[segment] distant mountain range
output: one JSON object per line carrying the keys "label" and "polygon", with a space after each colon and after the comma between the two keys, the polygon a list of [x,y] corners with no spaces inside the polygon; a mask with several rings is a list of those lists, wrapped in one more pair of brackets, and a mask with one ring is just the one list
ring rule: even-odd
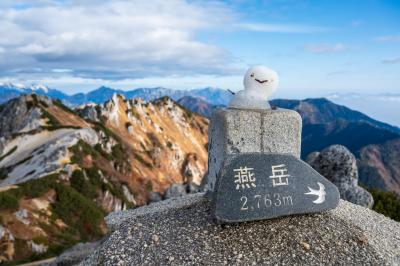
{"label": "distant mountain range", "polygon": [[376,120],[358,111],[353,110],[345,106],[336,104],[324,98],[313,98],[315,99],[295,100],[288,100],[280,99],[272,100],[270,104],[282,108],[297,110],[303,118],[303,124],[326,124],[342,120],[349,122],[363,122],[371,124],[371,125],[382,129],[386,129],[395,132],[400,133],[400,128]]}
{"label": "distant mountain range", "polygon": [[5,102],[22,94],[37,93],[35,94],[47,96],[51,98],[55,98],[60,100],[65,104],[71,107],[91,103],[101,104],[108,100],[115,94],[119,94],[128,99],[137,98],[141,98],[147,101],[155,100],[165,96],[167,96],[176,101],[186,96],[199,97],[209,102],[213,105],[227,105],[233,96],[229,91],[210,87],[191,90],[176,90],[159,87],[155,88],[141,88],[130,90],[119,90],[103,86],[87,93],[80,93],[72,95],[68,95],[58,90],[49,88],[43,85],[37,85],[27,86],[8,83],[10,84],[0,84],[0,103]]}
{"label": "distant mountain range", "polygon": [[51,89],[43,85],[35,85],[27,86],[20,84],[5,83],[0,83],[0,104],[6,102],[11,99],[15,98],[22,94],[27,94],[34,93],[39,95],[43,95],[47,96],[51,98],[63,100],[68,98],[69,96],[60,91],[55,89]]}
{"label": "distant mountain range", "polygon": [[[154,88],[141,88],[129,90],[119,90],[103,86],[87,93],[79,93],[72,95],[66,94],[59,90],[50,88],[43,85],[35,85],[27,86],[20,84],[4,84],[0,83],[0,103],[5,102],[24,93],[26,94],[34,92],[37,94],[59,99],[65,104],[70,107],[78,106],[89,103],[101,104],[109,99],[116,93],[124,96],[128,99],[139,97],[147,101],[151,101],[162,97],[167,96],[176,101],[184,97],[200,97],[203,101],[207,102],[213,106],[227,105],[232,98],[233,94],[226,90],[215,88],[203,88],[192,90],[177,90],[160,87]],[[357,110],[377,120],[383,121],[396,126],[400,127],[400,94],[390,94],[390,93],[375,95],[368,95],[352,93],[346,94],[332,94],[325,97],[329,100],[337,104],[346,106],[352,109]],[[198,112],[203,115],[210,116],[200,110]],[[209,110],[204,109],[206,113]]]}

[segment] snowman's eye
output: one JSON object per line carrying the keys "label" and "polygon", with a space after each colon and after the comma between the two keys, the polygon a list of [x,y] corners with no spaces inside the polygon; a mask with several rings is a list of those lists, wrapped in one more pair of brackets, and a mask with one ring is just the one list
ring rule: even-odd
{"label": "snowman's eye", "polygon": [[250,76],[250,77],[254,77],[254,73],[253,72]]}

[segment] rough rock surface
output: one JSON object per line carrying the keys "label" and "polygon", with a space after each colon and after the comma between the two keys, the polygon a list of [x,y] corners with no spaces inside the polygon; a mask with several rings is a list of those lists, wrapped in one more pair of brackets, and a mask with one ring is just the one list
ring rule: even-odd
{"label": "rough rock surface", "polygon": [[163,200],[162,197],[161,193],[157,192],[151,192],[149,195],[148,201],[149,205],[151,203],[158,202]]}
{"label": "rough rock surface", "polygon": [[86,119],[88,119],[92,121],[99,121],[99,118],[98,113],[96,109],[96,105],[90,104],[88,104],[86,105],[76,109],[80,116]]}
{"label": "rough rock surface", "polygon": [[300,265],[347,265],[351,264],[391,265],[400,264],[400,224],[370,210],[342,200],[338,207],[331,211],[319,214],[291,216],[275,219],[225,226],[215,224],[210,214],[210,203],[204,198],[204,194],[198,193],[181,198],[168,200],[132,210],[110,214],[106,220],[113,233],[90,255],[80,265],[240,265],[273,264]]}
{"label": "rough rock surface", "polygon": [[[191,194],[200,192],[200,187],[194,183],[190,182],[192,183],[180,184],[175,183],[170,186],[170,187],[166,189],[164,196],[164,200],[181,197],[186,195],[187,194]],[[158,197],[162,197],[160,193],[155,192],[151,192],[149,196],[149,203],[156,202],[157,202],[163,199]]]}
{"label": "rough rock surface", "polygon": [[167,199],[181,197],[187,194],[186,190],[186,186],[182,184],[175,184],[177,183],[173,184],[168,188],[166,189],[165,194],[165,199]]}
{"label": "rough rock surface", "polygon": [[208,162],[208,171],[202,182],[202,188],[206,191],[214,191],[216,179],[223,162],[227,155],[243,153],[278,153],[291,154],[300,158],[302,122],[300,115],[294,111],[285,109],[269,110],[216,109],[212,115],[209,131],[209,142],[208,149],[209,153]]}
{"label": "rough rock surface", "polygon": [[76,129],[64,129],[66,128],[48,132],[46,131],[33,135],[25,135],[17,137],[10,141],[5,148],[5,152],[14,148],[12,147],[17,147],[15,151],[0,162],[0,167],[9,168],[8,177],[0,181],[0,186],[4,186],[21,183],[33,179],[39,178],[49,173],[59,170],[69,161],[64,158],[70,157],[69,148],[76,144],[80,139],[93,146],[99,142],[99,137],[95,130],[90,128]]}
{"label": "rough rock surface", "polygon": [[[41,109],[31,106],[32,95],[24,95],[12,100],[8,103],[4,105],[0,108],[0,137],[9,138],[15,133],[19,133],[37,130],[40,126],[44,124],[41,120]],[[35,96],[38,100],[43,102],[48,105],[52,105],[51,99],[41,96]]]}
{"label": "rough rock surface", "polygon": [[77,264],[93,252],[95,248],[99,246],[101,242],[101,240],[96,242],[80,243],[67,250],[57,257],[56,260],[46,265],[51,266],[57,266],[61,265],[65,266],[70,265],[75,265]]}
{"label": "rough rock surface", "polygon": [[339,190],[341,198],[343,199],[362,206],[372,208],[373,204],[373,197],[368,191],[358,186],[358,170],[355,156],[345,147],[341,145],[332,145],[318,153],[318,152],[311,153],[307,158],[307,162],[317,171],[337,186]]}

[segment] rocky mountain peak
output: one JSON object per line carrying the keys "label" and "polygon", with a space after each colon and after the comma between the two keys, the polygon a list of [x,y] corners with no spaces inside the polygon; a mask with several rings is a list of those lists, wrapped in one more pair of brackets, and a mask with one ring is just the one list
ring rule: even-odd
{"label": "rocky mountain peak", "polygon": [[152,102],[148,102],[139,98],[127,100],[122,95],[114,94],[112,98],[103,105],[86,107],[85,114],[93,118],[97,117],[103,123],[117,134],[129,148],[132,154],[133,171],[140,176],[148,176],[148,179],[140,182],[152,182],[152,188],[156,191],[162,192],[173,183],[181,183],[189,179],[198,185],[206,169],[207,155],[206,145],[208,121],[202,117],[191,112],[181,106],[168,97],[164,97]]}
{"label": "rocky mountain peak", "polygon": [[[123,95],[114,94],[105,104],[92,104],[71,110],[58,101],[35,95],[24,95],[0,106],[0,123],[7,126],[1,127],[0,156],[0,203],[3,208],[0,212],[2,219],[1,227],[0,246],[13,251],[6,255],[0,247],[0,261],[21,259],[34,254],[44,253],[56,246],[62,246],[68,240],[54,233],[64,229],[69,230],[68,237],[77,241],[97,238],[106,232],[102,218],[106,212],[124,210],[131,206],[147,204],[152,192],[163,197],[167,188],[174,184],[190,183],[189,188],[199,184],[205,172],[207,163],[207,140],[208,120],[187,110],[168,98],[153,102],[147,102],[140,99],[127,100]],[[15,249],[17,242],[25,248]],[[37,239],[46,239],[38,243]]]}
{"label": "rocky mountain peak", "polygon": [[11,137],[12,134],[26,132],[36,130],[47,123],[42,119],[43,112],[40,106],[52,106],[53,104],[52,100],[47,97],[43,96],[39,96],[34,94],[29,94],[27,95],[22,95],[22,96],[12,100],[5,104],[0,107],[0,137],[7,138]]}

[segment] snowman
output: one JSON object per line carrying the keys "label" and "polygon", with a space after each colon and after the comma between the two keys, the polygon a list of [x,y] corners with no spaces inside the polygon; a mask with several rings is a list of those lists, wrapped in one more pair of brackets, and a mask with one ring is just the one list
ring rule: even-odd
{"label": "snowman", "polygon": [[269,109],[271,108],[268,102],[269,96],[273,94],[278,87],[279,81],[278,74],[273,70],[261,65],[257,65],[249,68],[244,77],[244,89],[235,94],[229,105],[230,108],[245,109]]}

